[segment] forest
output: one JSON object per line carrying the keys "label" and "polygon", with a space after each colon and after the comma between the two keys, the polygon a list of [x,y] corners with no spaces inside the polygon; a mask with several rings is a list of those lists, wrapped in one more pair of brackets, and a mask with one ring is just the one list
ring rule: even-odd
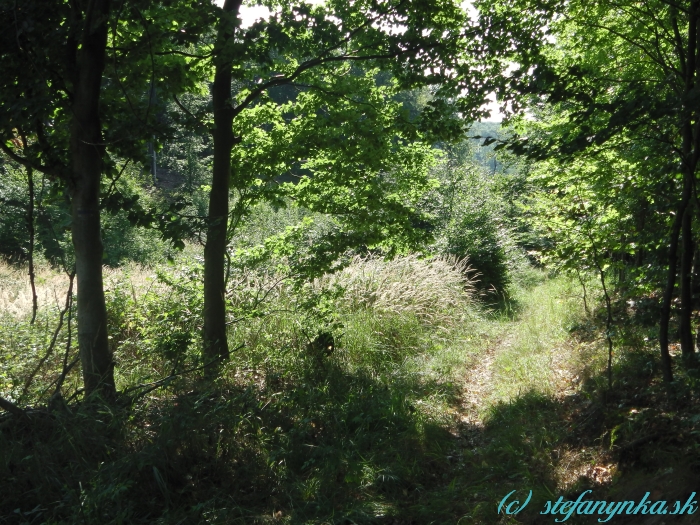
{"label": "forest", "polygon": [[0,0],[0,524],[380,524],[384,525],[609,523],[653,525],[697,523],[700,461],[700,198],[700,0],[312,0]]}

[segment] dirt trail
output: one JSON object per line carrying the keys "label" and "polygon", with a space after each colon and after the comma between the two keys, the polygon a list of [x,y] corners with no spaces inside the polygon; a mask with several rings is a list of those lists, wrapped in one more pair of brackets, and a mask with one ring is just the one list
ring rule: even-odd
{"label": "dirt trail", "polygon": [[485,445],[484,426],[483,418],[486,405],[492,396],[493,386],[493,369],[497,354],[512,343],[512,326],[510,322],[502,327],[502,331],[496,338],[489,341],[484,351],[476,356],[472,367],[465,374],[461,406],[459,412],[459,418],[460,434],[471,447]]}

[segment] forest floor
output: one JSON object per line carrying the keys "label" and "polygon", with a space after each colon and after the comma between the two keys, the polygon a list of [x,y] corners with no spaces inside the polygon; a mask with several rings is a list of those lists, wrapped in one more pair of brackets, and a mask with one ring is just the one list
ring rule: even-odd
{"label": "forest floor", "polygon": [[[293,318],[268,316],[238,334],[250,347],[237,352],[215,386],[187,375],[119,410],[74,403],[50,414],[37,406],[29,422],[4,417],[0,425],[0,523],[312,524],[426,525],[430,524],[539,525],[563,522],[565,515],[541,514],[549,502],[574,500],[587,489],[586,501],[641,501],[647,491],[651,499],[685,503],[696,489],[700,462],[700,373],[675,359],[677,381],[670,386],[662,384],[650,333],[630,312],[618,311],[612,390],[607,390],[606,353],[598,316],[585,312],[576,284],[557,277],[523,288],[502,308],[465,318],[454,337],[422,328],[413,318],[360,313],[346,318],[344,343],[327,361],[289,348],[306,347]],[[112,333],[124,339],[118,351],[121,384],[138,381],[145,366],[156,379],[169,370],[156,362],[145,335],[156,338],[162,330],[155,323],[186,310],[192,290],[148,281],[145,271],[110,273],[108,297],[113,312],[127,315]],[[0,272],[5,315],[1,320],[0,390],[23,382],[42,344],[52,337],[55,311],[46,313],[33,329],[22,324],[13,309],[28,300],[14,272]],[[700,523],[700,516],[615,515],[607,522],[660,525]],[[514,490],[509,501],[531,499],[523,511],[508,515],[498,504]],[[565,520],[574,525],[596,523],[600,517],[573,515]],[[37,374],[37,389],[53,380],[52,370]],[[55,287],[60,276],[43,275],[42,288]]]}

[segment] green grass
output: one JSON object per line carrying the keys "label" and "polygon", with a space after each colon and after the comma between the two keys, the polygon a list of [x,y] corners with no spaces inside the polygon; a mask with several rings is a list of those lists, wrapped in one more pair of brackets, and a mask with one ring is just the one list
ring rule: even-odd
{"label": "green grass", "polygon": [[496,353],[493,367],[492,386],[489,405],[501,401],[506,402],[524,393],[554,394],[556,388],[557,372],[566,372],[572,365],[580,366],[580,348],[572,344],[571,331],[586,319],[586,315],[577,283],[563,277],[557,277],[527,290],[521,289],[514,295],[519,311],[514,321],[506,319],[500,342],[500,351]]}

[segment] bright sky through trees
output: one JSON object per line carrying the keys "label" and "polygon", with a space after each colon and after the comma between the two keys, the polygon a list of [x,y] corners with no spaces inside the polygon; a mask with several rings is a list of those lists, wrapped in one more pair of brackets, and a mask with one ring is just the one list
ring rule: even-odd
{"label": "bright sky through trees", "polygon": [[[243,4],[240,9],[240,15],[243,27],[250,27],[256,20],[269,17],[270,11],[267,7],[260,5],[256,5],[252,6]],[[495,100],[495,95],[492,95],[491,102],[485,106],[491,111],[491,115],[487,122],[502,122],[502,115],[498,105]],[[462,5],[466,6],[472,15],[476,14],[468,1]],[[322,0],[307,0],[307,3],[316,4],[322,3]],[[224,0],[214,0],[219,7],[223,6]]]}

